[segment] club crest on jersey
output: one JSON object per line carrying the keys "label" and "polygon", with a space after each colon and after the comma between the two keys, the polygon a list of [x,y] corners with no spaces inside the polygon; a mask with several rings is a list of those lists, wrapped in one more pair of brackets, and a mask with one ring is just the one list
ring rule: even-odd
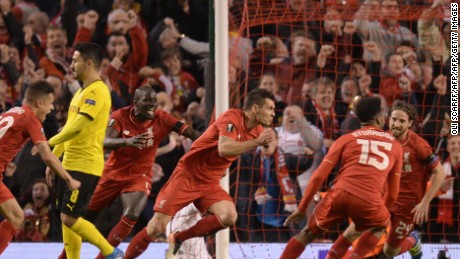
{"label": "club crest on jersey", "polygon": [[85,99],[85,103],[91,105],[96,105],[96,101],[91,99]]}
{"label": "club crest on jersey", "polygon": [[108,124],[109,127],[111,127],[115,124],[115,120],[113,119],[111,119]]}
{"label": "club crest on jersey", "polygon": [[227,132],[233,132],[234,126],[233,124],[228,124],[227,127],[226,131],[227,129]]}
{"label": "club crest on jersey", "polygon": [[130,133],[130,131],[126,130],[124,130],[123,133],[125,135],[129,135]]}

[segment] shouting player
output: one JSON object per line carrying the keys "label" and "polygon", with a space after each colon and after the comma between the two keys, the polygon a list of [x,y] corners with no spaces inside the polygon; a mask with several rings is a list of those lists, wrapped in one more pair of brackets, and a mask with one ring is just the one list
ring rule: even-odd
{"label": "shouting player", "polygon": [[[193,140],[199,137],[200,133],[177,119],[168,113],[158,109],[156,93],[150,86],[144,86],[137,89],[134,94],[133,105],[126,107],[114,112],[108,126],[104,143],[104,148],[113,149],[105,165],[104,171],[92,197],[85,218],[94,222],[100,210],[110,205],[120,195],[123,205],[123,215],[120,221],[112,230],[107,238],[111,245],[118,246],[129,234],[136,223],[147,202],[148,196],[151,190],[153,175],[152,169],[158,147],[162,139],[168,136],[170,132],[174,131]],[[97,258],[103,258],[101,253]]]}
{"label": "shouting player", "polygon": [[[53,108],[54,96],[54,91],[51,85],[45,81],[37,81],[29,85],[25,93],[25,98],[22,107],[15,107],[0,115],[0,172],[3,172],[7,166],[29,138],[33,141],[38,152],[45,163],[62,177],[70,190],[77,190],[80,186],[80,182],[72,178],[59,161],[52,153],[43,132],[42,123],[47,115]],[[0,213],[5,219],[0,224],[0,256],[21,227],[24,220],[24,212],[12,194],[2,181],[3,174],[0,174]]]}
{"label": "shouting player", "polygon": [[[403,101],[397,100],[393,105],[390,111],[390,115],[389,126],[392,133],[401,144],[403,149],[403,163],[400,184],[400,189],[399,194],[395,203],[390,209],[391,215],[391,229],[386,239],[384,247],[384,252],[387,256],[392,257],[405,253],[409,250],[412,258],[421,258],[422,254],[420,238],[420,234],[416,231],[411,232],[415,223],[420,224],[428,220],[428,216],[430,203],[442,184],[445,178],[445,172],[441,165],[437,156],[433,154],[431,146],[422,138],[410,129],[413,124],[416,117],[416,111],[414,107]],[[384,230],[364,232],[350,256],[352,258],[361,258],[374,248],[384,233]],[[347,240],[342,237],[337,240],[331,249],[336,251],[337,257],[332,258],[341,258],[343,249],[347,249],[353,240]],[[431,187],[426,192],[427,184],[431,174]],[[353,222],[346,231],[353,231],[354,227]]]}
{"label": "shouting player", "polygon": [[178,251],[182,242],[190,238],[209,235],[234,224],[238,215],[232,199],[226,191],[221,188],[219,182],[226,170],[239,155],[261,146],[268,145],[275,137],[274,131],[269,128],[264,129],[272,124],[275,112],[274,95],[263,89],[255,89],[248,94],[243,110],[231,109],[225,112],[206,130],[204,134],[193,143],[191,150],[180,159],[171,177],[161,190],[154,206],[155,214],[146,227],[133,238],[126,251],[126,258],[134,258],[140,255],[148,246],[152,239],[157,237],[165,232],[165,227],[175,213],[192,202],[202,214],[206,211],[210,213],[193,226],[183,231],[173,233],[170,237],[170,249],[166,256],[170,257]]}
{"label": "shouting player", "polygon": [[[351,218],[356,223],[357,237],[361,232],[371,229],[385,229],[390,219],[390,214],[387,208],[391,206],[397,197],[402,163],[402,150],[401,146],[394,136],[382,130],[385,120],[385,115],[381,107],[381,99],[377,97],[363,97],[356,106],[356,114],[361,122],[362,128],[337,139],[316,171],[312,175],[298,209],[287,218],[285,223],[286,227],[290,222],[296,222],[305,217],[307,206],[324,181],[341,160],[341,168],[332,187],[318,204],[304,229],[289,241],[280,258],[284,259],[300,257],[306,246],[310,243],[321,233],[340,223],[345,219]],[[386,199],[382,198],[387,182],[389,191]]]}

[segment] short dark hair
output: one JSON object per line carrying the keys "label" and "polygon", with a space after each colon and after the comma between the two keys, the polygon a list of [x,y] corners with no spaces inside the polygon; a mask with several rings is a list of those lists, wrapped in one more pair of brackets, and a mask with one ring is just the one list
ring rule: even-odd
{"label": "short dark hair", "polygon": [[25,97],[27,101],[31,101],[39,99],[43,97],[43,96],[47,96],[51,93],[54,94],[54,90],[51,84],[48,82],[44,80],[39,80],[30,84],[27,88],[25,92]]}
{"label": "short dark hair", "polygon": [[160,57],[160,61],[163,62],[165,60],[173,57],[176,56],[181,60],[182,58],[180,50],[178,48],[174,48],[172,49],[166,49],[161,52]]}
{"label": "short dark hair", "polygon": [[411,120],[413,121],[415,120],[417,116],[417,112],[414,106],[411,105],[404,101],[400,100],[395,100],[395,101],[390,109],[390,116],[392,112],[396,110],[400,110],[404,112],[408,115],[410,122]]}
{"label": "short dark hair", "polygon": [[133,101],[137,101],[141,99],[142,97],[151,92],[152,92],[156,94],[156,91],[150,86],[148,85],[144,85],[146,86],[141,86],[136,89],[134,93],[133,100]]}
{"label": "short dark hair", "polygon": [[130,52],[133,48],[132,49],[131,36],[130,38],[129,34],[123,33],[119,31],[114,31],[110,33],[108,37],[108,41],[109,41],[111,37],[124,37],[129,47]]}
{"label": "short dark hair", "polygon": [[392,56],[401,56],[402,58],[402,55],[396,52],[390,52],[386,54],[384,58],[386,66],[387,65],[388,65],[389,62]]}
{"label": "short dark hair", "polygon": [[83,43],[79,43],[74,46],[74,50],[80,52],[80,54],[84,60],[86,60],[91,59],[94,63],[96,68],[99,69],[101,65],[103,57],[103,51],[101,47],[98,44],[90,42],[81,42]]}
{"label": "short dark hair", "polygon": [[372,122],[380,115],[382,111],[381,106],[381,102],[382,102],[380,97],[376,97],[372,96],[370,97],[364,97],[357,103],[356,108],[356,115],[362,124],[364,124]]}
{"label": "short dark hair", "polygon": [[67,32],[66,32],[65,28],[62,27],[57,25],[50,24],[47,28],[47,32],[53,31],[57,31],[58,30],[63,32],[65,36],[67,36]]}
{"label": "short dark hair", "polygon": [[270,92],[264,89],[258,88],[257,88],[248,93],[244,105],[244,110],[250,110],[253,105],[256,104],[259,106],[263,106],[265,103],[265,99],[270,99],[274,101],[275,101],[275,99],[274,95]]}

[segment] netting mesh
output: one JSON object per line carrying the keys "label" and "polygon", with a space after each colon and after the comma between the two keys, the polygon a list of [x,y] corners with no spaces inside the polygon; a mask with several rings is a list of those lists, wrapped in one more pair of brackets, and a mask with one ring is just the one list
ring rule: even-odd
{"label": "netting mesh", "polygon": [[[239,242],[285,242],[305,224],[282,227],[282,223],[291,209],[285,189],[292,187],[298,201],[312,172],[335,139],[359,126],[354,118],[352,110],[356,96],[380,95],[389,107],[397,99],[405,100],[416,107],[418,114],[413,129],[426,139],[443,161],[443,166],[455,179],[449,192],[432,200],[429,223],[416,227],[423,231],[423,239],[427,242],[459,242],[458,213],[459,180],[457,173],[457,148],[447,149],[450,105],[450,2],[434,4],[420,1],[367,1],[363,4],[359,1],[283,1],[270,0],[249,1],[234,1],[230,9],[230,104],[232,108],[241,107],[245,95],[254,88],[261,87],[273,90],[277,98],[275,125],[279,135],[279,148],[284,153],[277,156],[266,157],[259,151],[244,154],[231,169],[231,194],[235,199],[239,218],[232,230],[232,240]],[[309,123],[298,130],[309,133],[309,138],[299,135],[288,134],[286,128],[294,125],[292,115],[299,110],[291,105],[298,106]],[[347,225],[345,221],[341,226],[325,233],[317,242],[334,240]],[[280,181],[280,163],[288,170],[289,183]],[[317,148],[311,136],[324,137],[324,147]],[[333,173],[324,184],[322,191],[327,191],[334,178]],[[457,142],[455,137],[449,139],[453,146]],[[315,206],[312,202],[309,211]]]}

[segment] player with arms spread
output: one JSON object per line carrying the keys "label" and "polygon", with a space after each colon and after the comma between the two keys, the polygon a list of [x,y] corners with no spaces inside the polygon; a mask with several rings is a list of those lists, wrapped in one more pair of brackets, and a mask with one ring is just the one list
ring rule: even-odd
{"label": "player with arms spread", "polygon": [[[400,184],[399,194],[395,203],[390,209],[391,215],[391,229],[386,239],[384,247],[384,252],[387,256],[392,257],[405,253],[409,250],[412,258],[421,258],[422,254],[420,233],[416,231],[411,232],[415,223],[420,224],[428,220],[429,204],[441,186],[445,178],[445,172],[441,165],[437,156],[433,154],[433,150],[426,140],[423,139],[410,129],[414,122],[416,117],[416,111],[414,107],[403,101],[397,100],[393,105],[390,111],[390,117],[389,124],[391,132],[401,144],[403,149],[403,163]],[[385,231],[383,230],[377,230],[364,232],[352,253],[350,258],[360,258],[364,256],[376,246]],[[336,241],[332,249],[339,251],[349,247],[350,243],[349,240],[341,239]],[[431,185],[427,192],[427,184],[431,174]],[[347,231],[352,231],[355,227],[353,223],[348,227]],[[336,253],[340,256],[341,252]]]}
{"label": "player with arms spread", "polygon": [[[381,99],[377,97],[363,97],[356,106],[356,114],[361,122],[362,128],[337,139],[318,168],[313,175],[309,182],[298,209],[287,218],[285,223],[286,227],[290,222],[295,222],[305,217],[308,204],[321,185],[338,163],[342,162],[340,170],[333,185],[326,195],[318,204],[304,229],[289,241],[280,258],[284,259],[297,258],[301,255],[307,244],[311,243],[318,235],[336,225],[349,218],[356,222],[356,232],[352,233],[355,240],[360,233],[369,229],[385,229],[390,219],[390,214],[387,208],[393,204],[397,197],[402,163],[402,148],[398,141],[390,134],[383,131],[385,116],[381,106]],[[389,191],[387,197],[383,199],[385,183],[388,183]],[[343,233],[347,238],[349,233]],[[330,258],[332,249],[328,254]]]}
{"label": "player with arms spread", "polygon": [[[63,165],[74,178],[82,182],[80,190],[72,190],[65,188],[58,193],[57,204],[61,210],[61,216],[64,246],[68,258],[80,258],[80,253],[82,238],[99,248],[104,256],[111,259],[123,258],[123,252],[109,244],[93,224],[82,218],[92,194],[102,173],[104,164],[103,143],[111,106],[111,99],[109,89],[100,78],[100,68],[103,55],[102,49],[98,44],[87,42],[75,44],[71,67],[74,78],[82,82],[82,87],[75,94],[70,103],[67,120],[61,132],[49,140],[49,144],[54,147],[53,153],[60,157],[64,153]],[[50,185],[51,183],[52,173],[47,169],[47,178]]]}
{"label": "player with arms spread", "polygon": [[[128,236],[145,206],[151,190],[153,175],[152,169],[159,144],[172,130],[193,140],[200,136],[200,132],[194,130],[165,111],[157,109],[157,94],[150,86],[144,86],[137,89],[134,94],[133,105],[121,109],[113,112],[106,133],[104,147],[113,150],[105,164],[104,172],[91,198],[85,218],[93,222],[102,209],[109,206],[120,195],[123,205],[123,216],[119,222],[109,234],[107,239],[111,245],[117,246]],[[102,253],[96,258],[103,258]]]}
{"label": "player with arms spread", "polygon": [[[28,87],[25,93],[25,98],[22,107],[15,107],[0,115],[0,172],[3,172],[7,166],[29,138],[33,141],[37,150],[44,162],[56,172],[67,183],[69,190],[77,190],[80,186],[80,182],[72,178],[63,167],[57,157],[52,154],[44,134],[41,122],[45,119],[46,115],[53,109],[54,95],[54,90],[48,82],[40,80],[33,83]],[[21,227],[24,220],[24,212],[12,194],[2,181],[3,174],[0,174],[0,213],[5,219],[0,224],[0,256]]]}
{"label": "player with arms spread", "polygon": [[168,259],[178,251],[182,242],[190,238],[209,235],[234,224],[238,215],[232,199],[227,192],[221,188],[219,182],[226,170],[239,155],[261,146],[268,145],[275,137],[274,131],[268,128],[264,129],[272,124],[275,112],[274,95],[264,89],[255,89],[249,93],[246,99],[243,110],[231,109],[225,112],[206,130],[204,134],[193,143],[190,151],[181,158],[170,179],[163,187],[158,196],[154,207],[155,213],[145,229],[138,233],[132,240],[126,251],[126,258],[134,258],[140,255],[148,246],[152,239],[157,237],[165,232],[165,227],[175,213],[192,202],[202,214],[207,211],[208,215],[186,230],[174,233],[170,236],[170,249],[167,255]]}

